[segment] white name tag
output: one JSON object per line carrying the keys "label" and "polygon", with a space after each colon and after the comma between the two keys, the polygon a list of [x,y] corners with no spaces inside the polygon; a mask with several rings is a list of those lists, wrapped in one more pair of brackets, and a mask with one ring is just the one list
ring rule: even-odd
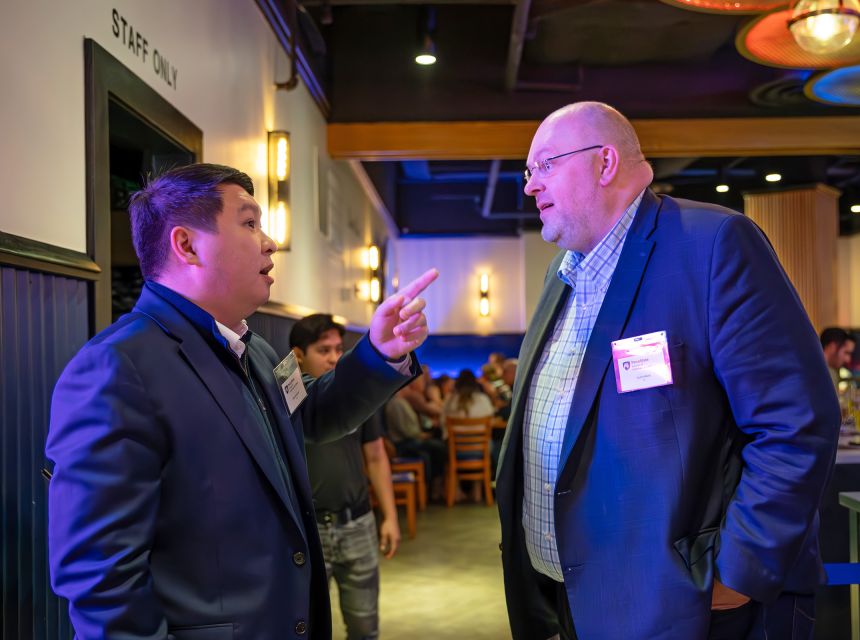
{"label": "white name tag", "polygon": [[291,351],[273,370],[275,376],[290,414],[293,414],[307,396],[307,392],[303,382],[300,369],[295,354]]}
{"label": "white name tag", "polygon": [[667,339],[665,330],[611,342],[617,391],[621,393],[673,384],[673,380]]}

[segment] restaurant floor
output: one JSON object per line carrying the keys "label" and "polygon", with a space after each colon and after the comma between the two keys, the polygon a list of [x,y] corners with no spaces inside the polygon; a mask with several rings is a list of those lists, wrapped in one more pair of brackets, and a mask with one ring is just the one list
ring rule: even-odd
{"label": "restaurant floor", "polygon": [[[432,504],[418,515],[417,537],[412,540],[407,539],[405,519],[401,517],[402,541],[397,556],[391,560],[381,559],[380,629],[383,640],[441,640],[467,638],[474,640],[510,640],[504,597],[499,547],[500,529],[496,507],[460,503],[450,509]],[[345,635],[335,585],[331,582],[334,640],[341,640]]]}

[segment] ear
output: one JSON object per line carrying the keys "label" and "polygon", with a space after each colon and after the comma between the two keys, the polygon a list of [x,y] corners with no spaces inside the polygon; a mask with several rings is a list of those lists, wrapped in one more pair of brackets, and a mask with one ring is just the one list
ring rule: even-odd
{"label": "ear", "polygon": [[299,347],[296,346],[292,347],[292,351],[295,355],[300,368],[302,367],[305,355],[303,350]]}
{"label": "ear", "polygon": [[197,238],[197,232],[193,229],[181,226],[176,226],[171,229],[169,237],[169,241],[171,252],[176,259],[183,265],[200,265],[200,259],[195,250],[195,242]]}
{"label": "ear", "polygon": [[618,176],[620,161],[620,157],[616,148],[611,145],[601,147],[600,154],[601,167],[600,170],[600,179],[599,181],[601,186],[607,186],[613,182]]}

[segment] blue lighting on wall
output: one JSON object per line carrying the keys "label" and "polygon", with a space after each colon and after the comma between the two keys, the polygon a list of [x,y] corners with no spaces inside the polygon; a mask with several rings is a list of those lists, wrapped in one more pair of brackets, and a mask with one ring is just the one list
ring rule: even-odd
{"label": "blue lighting on wall", "polygon": [[498,334],[489,336],[467,335],[431,335],[417,351],[418,359],[429,366],[433,377],[445,373],[455,378],[461,369],[470,369],[480,376],[480,367],[487,362],[490,353],[497,352],[503,353],[509,358],[517,358],[524,334]]}

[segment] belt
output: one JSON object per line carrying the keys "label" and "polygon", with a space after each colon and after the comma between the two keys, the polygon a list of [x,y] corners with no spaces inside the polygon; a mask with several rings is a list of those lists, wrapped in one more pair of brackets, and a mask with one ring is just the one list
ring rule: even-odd
{"label": "belt", "polygon": [[355,506],[346,508],[340,511],[318,510],[315,513],[317,522],[320,524],[344,525],[363,516],[371,511],[369,500],[364,500]]}

